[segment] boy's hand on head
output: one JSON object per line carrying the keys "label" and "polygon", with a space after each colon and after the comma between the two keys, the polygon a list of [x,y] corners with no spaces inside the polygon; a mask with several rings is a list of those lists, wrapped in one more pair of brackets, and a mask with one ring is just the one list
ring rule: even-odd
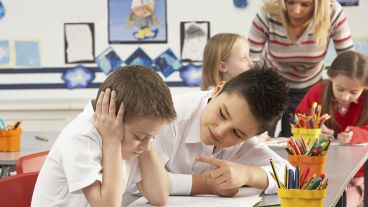
{"label": "boy's hand on head", "polygon": [[104,142],[108,141],[115,142],[121,142],[124,136],[123,118],[124,112],[124,107],[123,102],[120,106],[118,114],[116,116],[116,91],[112,91],[109,88],[101,92],[96,103],[96,110],[93,117],[93,121],[94,125],[98,131]]}
{"label": "boy's hand on head", "polygon": [[351,140],[353,135],[353,131],[350,131],[352,130],[348,127],[347,127],[344,132],[342,132],[337,135],[337,139],[339,140],[340,144],[349,144]]}
{"label": "boy's hand on head", "polygon": [[247,184],[247,178],[248,178],[246,173],[242,173],[242,169],[244,169],[244,166],[239,164],[210,157],[199,157],[195,160],[201,162],[203,162],[209,164],[214,168],[208,173],[212,180],[213,180],[215,189],[218,190],[232,190],[236,189],[236,190],[240,187]]}

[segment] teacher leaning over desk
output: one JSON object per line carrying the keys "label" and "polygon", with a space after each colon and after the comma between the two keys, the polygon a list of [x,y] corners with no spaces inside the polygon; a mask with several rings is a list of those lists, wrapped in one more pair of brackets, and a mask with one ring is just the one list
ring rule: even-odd
{"label": "teacher leaning over desk", "polygon": [[[291,136],[289,120],[289,114],[294,112],[299,103],[309,88],[322,79],[322,72],[324,67],[323,60],[327,52],[329,42],[332,38],[337,54],[354,48],[351,33],[348,24],[347,19],[340,4],[334,0],[266,0],[254,19],[251,27],[249,36],[250,50],[250,56],[254,61],[258,61],[262,60],[276,70],[286,79],[290,89],[288,94],[289,98],[288,107],[281,120],[281,133],[277,136],[287,137]],[[274,129],[269,130],[270,136],[274,136]]]}

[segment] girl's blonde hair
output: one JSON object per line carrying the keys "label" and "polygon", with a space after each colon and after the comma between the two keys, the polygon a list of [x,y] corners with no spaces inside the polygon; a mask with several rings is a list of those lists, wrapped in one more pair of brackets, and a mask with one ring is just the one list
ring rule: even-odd
{"label": "girl's blonde hair", "polygon": [[[314,40],[318,46],[327,46],[329,39],[329,33],[331,25],[331,21],[330,17],[331,13],[330,0],[313,0],[314,6],[313,16],[309,24],[312,24],[314,29]],[[269,14],[277,20],[281,22],[283,26],[286,31],[288,36],[292,41],[296,41],[298,39],[291,33],[291,27],[287,12],[285,0],[266,0],[264,3],[263,9]]]}
{"label": "girl's blonde hair", "polygon": [[227,60],[231,54],[232,49],[235,43],[238,38],[243,38],[240,35],[232,33],[221,33],[216,35],[209,39],[206,45],[203,55],[203,64],[202,77],[201,90],[208,90],[212,86],[216,86],[221,81],[220,62]]}
{"label": "girl's blonde hair", "polygon": [[[338,55],[326,72],[331,79],[339,75],[347,76],[347,77],[361,81],[365,87],[368,87],[368,59],[361,54],[353,51],[347,51]],[[332,82],[328,80],[328,83],[324,91],[323,96],[322,107],[323,113],[327,113],[331,115],[331,119],[328,120],[326,124],[329,128],[333,129],[336,133],[339,125],[340,124],[336,122],[334,110],[333,92],[332,87]],[[363,97],[363,110],[356,126],[368,125],[368,92],[365,88],[361,95]]]}

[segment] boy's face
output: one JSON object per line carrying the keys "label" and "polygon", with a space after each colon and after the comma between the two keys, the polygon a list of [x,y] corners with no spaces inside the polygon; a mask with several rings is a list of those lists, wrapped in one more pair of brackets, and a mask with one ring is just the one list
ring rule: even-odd
{"label": "boy's face", "polygon": [[207,145],[214,145],[220,148],[230,147],[238,144],[258,134],[259,125],[251,112],[245,99],[235,93],[233,94],[223,93],[218,95],[222,88],[222,86],[217,86],[215,89],[215,93],[211,100],[204,109],[201,114],[200,127],[200,134],[202,142]]}
{"label": "boy's face", "polygon": [[153,136],[157,135],[160,131],[167,123],[166,121],[160,118],[146,117],[141,118],[136,118],[124,124],[124,130],[125,135],[122,141],[122,159],[129,160],[142,153],[142,152],[150,150],[150,141]]}

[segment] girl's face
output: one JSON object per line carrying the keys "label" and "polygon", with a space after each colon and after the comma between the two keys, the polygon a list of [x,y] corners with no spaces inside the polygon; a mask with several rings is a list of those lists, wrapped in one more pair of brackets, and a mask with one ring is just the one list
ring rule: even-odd
{"label": "girl's face", "polygon": [[221,77],[223,81],[226,81],[230,80],[235,77],[241,73],[250,69],[253,63],[249,56],[249,47],[248,40],[244,38],[238,38],[235,42],[230,55],[225,61],[221,61],[220,64]]}
{"label": "girl's face", "polygon": [[285,3],[287,12],[290,22],[291,26],[297,27],[301,27],[306,26],[311,18],[313,17],[314,7],[314,0],[285,0]]}
{"label": "girl's face", "polygon": [[351,78],[347,76],[343,75],[338,75],[332,78],[331,77],[333,93],[336,100],[341,104],[348,104],[352,102],[356,102],[358,98],[359,98],[363,91],[363,90],[367,88],[368,87],[364,86],[363,82],[354,78]]}

